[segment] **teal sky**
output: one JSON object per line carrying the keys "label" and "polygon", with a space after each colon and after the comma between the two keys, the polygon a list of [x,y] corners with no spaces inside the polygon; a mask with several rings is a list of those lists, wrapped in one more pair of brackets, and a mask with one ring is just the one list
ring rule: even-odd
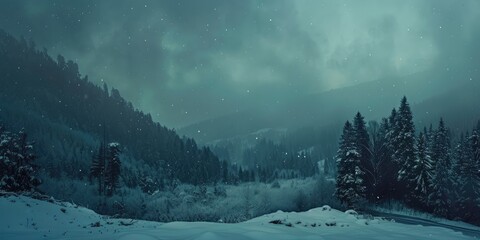
{"label": "teal sky", "polygon": [[329,1],[313,0],[291,1],[272,0],[268,1],[233,0],[145,1],[110,0],[90,1],[66,0],[62,1],[44,0],[0,0],[0,27],[15,35],[33,39],[41,49],[45,47],[53,57],[59,53],[78,62],[81,72],[97,83],[106,82],[109,86],[119,89],[123,96],[167,126],[177,128],[199,121],[262,105],[266,106],[301,96],[391,76],[404,75],[434,68],[459,70],[478,75],[480,60],[480,1],[473,0],[451,1],[444,0],[368,1]]}

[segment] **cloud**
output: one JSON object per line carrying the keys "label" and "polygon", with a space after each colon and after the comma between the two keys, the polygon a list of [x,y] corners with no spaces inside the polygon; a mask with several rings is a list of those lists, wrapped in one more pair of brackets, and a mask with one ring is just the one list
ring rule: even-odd
{"label": "cloud", "polygon": [[402,75],[420,71],[441,65],[461,65],[468,71],[472,71],[474,63],[478,63],[479,17],[479,3],[473,0],[456,3],[449,1],[319,1],[315,0],[293,1],[210,0],[206,1],[131,1],[123,0],[99,1],[87,0],[45,1],[27,0],[23,1],[5,0],[0,9],[0,27],[14,34],[33,38],[39,46],[45,46],[53,56],[60,53],[77,61],[83,73],[88,74],[94,82],[106,81],[109,85],[119,89],[126,98],[167,126],[178,127],[202,120],[261,105],[267,106],[303,95],[355,84],[388,76]]}

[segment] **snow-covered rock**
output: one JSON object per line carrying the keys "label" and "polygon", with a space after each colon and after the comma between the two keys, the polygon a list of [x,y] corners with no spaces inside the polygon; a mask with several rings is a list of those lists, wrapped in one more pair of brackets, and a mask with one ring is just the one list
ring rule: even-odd
{"label": "snow-covered rock", "polygon": [[96,214],[92,210],[67,203],[59,203],[52,200],[42,201],[23,196],[9,195],[0,197],[0,239],[16,240],[41,239],[120,239],[124,240],[173,239],[209,240],[226,239],[232,240],[243,239],[348,239],[453,239],[472,239],[452,230],[436,227],[428,227],[398,224],[380,219],[367,219],[358,217],[350,212],[342,212],[326,206],[299,213],[278,211],[241,223],[233,224],[198,222],[181,222],[163,223],[126,219],[114,219]]}
{"label": "snow-covered rock", "polygon": [[350,215],[357,216],[358,216],[358,213],[354,210],[350,210],[352,209],[345,211],[345,213]]}

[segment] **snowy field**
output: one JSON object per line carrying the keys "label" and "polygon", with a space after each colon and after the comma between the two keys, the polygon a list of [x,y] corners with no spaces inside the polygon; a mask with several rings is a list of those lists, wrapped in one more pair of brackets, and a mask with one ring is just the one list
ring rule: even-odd
{"label": "snowy field", "polygon": [[0,239],[5,240],[54,239],[120,239],[124,240],[173,239],[208,240],[227,239],[231,240],[242,239],[374,239],[433,239],[437,240],[446,239],[474,239],[448,229],[437,227],[428,227],[409,225],[391,222],[381,219],[365,219],[354,212],[341,212],[326,206],[299,213],[278,212],[262,216],[245,222],[234,224],[198,222],[182,222],[162,223],[124,219],[113,219],[99,215],[91,210],[71,204],[52,201],[42,201],[22,196],[2,196],[0,200]]}

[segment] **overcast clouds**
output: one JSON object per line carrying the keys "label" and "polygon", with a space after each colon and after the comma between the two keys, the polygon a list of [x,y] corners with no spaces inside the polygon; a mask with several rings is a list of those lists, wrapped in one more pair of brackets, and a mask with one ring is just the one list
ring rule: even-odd
{"label": "overcast clouds", "polygon": [[2,0],[0,10],[0,27],[15,35],[34,39],[39,47],[46,47],[53,56],[60,53],[78,62],[82,73],[89,75],[91,81],[100,83],[102,79],[112,87],[118,88],[123,96],[167,126],[178,127],[201,120],[256,106],[259,102],[266,105],[278,101],[287,101],[295,96],[323,91],[388,76],[417,72],[435,66],[464,67],[466,71],[478,71],[480,31],[480,2],[475,0],[453,1],[439,0],[421,1],[322,1],[318,0],[290,1],[205,0],[177,1],[77,1]]}

